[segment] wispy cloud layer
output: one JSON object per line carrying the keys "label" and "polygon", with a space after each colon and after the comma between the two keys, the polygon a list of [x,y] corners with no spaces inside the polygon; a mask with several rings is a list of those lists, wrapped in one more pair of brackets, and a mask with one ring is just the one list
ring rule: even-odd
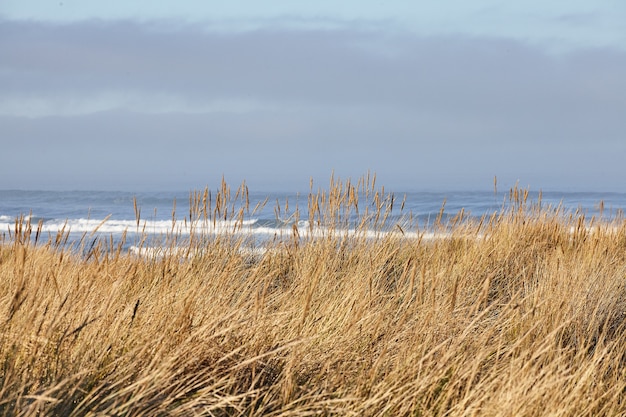
{"label": "wispy cloud layer", "polygon": [[[144,112],[159,111],[159,101],[187,102],[212,108],[219,102],[242,102],[290,103],[296,105],[388,105],[430,110],[442,107],[452,110],[473,110],[527,107],[538,99],[544,104],[569,105],[573,96],[593,110],[601,101],[609,105],[624,101],[626,53],[608,50],[584,50],[561,55],[550,55],[515,41],[485,38],[441,37],[422,38],[412,35],[343,30],[277,31],[267,30],[228,34],[208,32],[198,27],[173,27],[127,22],[88,22],[57,26],[26,22],[3,22],[0,40],[4,97],[42,100],[48,98],[54,103],[64,98],[77,101],[80,113],[86,100],[130,107],[144,96],[156,106],[145,105]],[[29,111],[15,108],[14,113]]]}

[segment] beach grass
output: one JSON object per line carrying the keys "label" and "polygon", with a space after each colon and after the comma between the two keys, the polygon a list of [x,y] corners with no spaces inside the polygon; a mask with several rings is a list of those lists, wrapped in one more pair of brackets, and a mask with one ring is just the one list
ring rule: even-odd
{"label": "beach grass", "polygon": [[[408,230],[405,224],[390,224],[386,217],[402,203],[375,185],[375,178],[366,177],[356,182],[332,180],[327,189],[310,191],[305,209],[277,207],[309,223],[294,224],[289,237],[267,241],[262,251],[251,256],[241,235],[191,236],[167,239],[167,245],[188,250],[139,256],[97,233],[83,237],[78,247],[69,243],[66,232],[43,238],[27,218],[18,219],[0,247],[0,415],[293,416],[613,416],[626,415],[626,226],[621,218],[597,219],[528,201],[528,193],[515,187],[499,211],[477,218],[461,213],[449,222],[418,230]],[[249,211],[245,184],[233,193],[225,183],[215,194],[205,191],[190,195],[189,221],[238,220]],[[374,237],[357,231],[374,229],[390,232]],[[310,233],[323,226],[324,233]],[[342,232],[350,226],[356,233]]]}

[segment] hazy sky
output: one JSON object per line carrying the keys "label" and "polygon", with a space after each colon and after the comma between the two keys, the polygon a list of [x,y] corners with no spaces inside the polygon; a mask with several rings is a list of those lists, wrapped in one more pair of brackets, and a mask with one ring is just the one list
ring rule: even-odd
{"label": "hazy sky", "polygon": [[329,0],[305,1],[202,1],[0,0],[0,189],[41,189],[182,190],[217,184],[223,174],[234,186],[244,178],[254,190],[299,190],[308,187],[310,176],[323,184],[334,169],[336,176],[356,178],[370,170],[377,173],[379,182],[396,191],[451,189],[490,189],[495,175],[503,187],[518,182],[533,189],[626,191],[626,8],[624,0],[506,1]]}

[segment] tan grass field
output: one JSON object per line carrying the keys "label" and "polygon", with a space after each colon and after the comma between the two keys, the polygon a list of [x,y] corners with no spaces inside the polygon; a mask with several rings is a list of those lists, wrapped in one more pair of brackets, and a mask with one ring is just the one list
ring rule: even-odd
{"label": "tan grass field", "polygon": [[[621,218],[606,222],[577,215],[566,216],[556,208],[541,208],[520,189],[511,190],[510,201],[502,210],[479,221],[459,215],[446,233],[435,239],[406,238],[403,227],[384,223],[392,201],[367,178],[357,183],[333,181],[328,190],[310,193],[307,218],[312,228],[326,225],[325,233],[306,238],[305,231],[294,228],[292,238],[274,242],[263,254],[252,258],[242,250],[243,240],[225,235],[210,239],[192,235],[185,253],[146,257],[136,256],[104,238],[88,251],[79,251],[64,242],[62,233],[43,244],[35,226],[20,220],[0,247],[0,415],[223,416],[626,416],[626,226]],[[190,196],[190,217],[237,219],[240,213],[229,209],[230,190],[225,184],[210,204],[200,193]],[[340,232],[347,216],[360,210],[361,227],[401,231],[374,238]]]}

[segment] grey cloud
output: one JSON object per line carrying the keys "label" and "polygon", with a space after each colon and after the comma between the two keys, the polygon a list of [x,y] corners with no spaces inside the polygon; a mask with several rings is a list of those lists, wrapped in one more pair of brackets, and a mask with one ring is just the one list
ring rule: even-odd
{"label": "grey cloud", "polygon": [[[87,22],[64,25],[0,21],[0,99],[87,100],[112,91],[147,97],[142,106],[126,109],[122,101],[109,112],[30,119],[8,112],[0,122],[5,151],[19,144],[38,150],[31,157],[34,167],[44,167],[54,158],[66,161],[54,182],[61,185],[79,167],[93,174],[88,183],[129,185],[152,179],[180,185],[228,172],[278,185],[279,181],[305,181],[310,176],[322,175],[334,168],[354,176],[370,168],[408,188],[417,183],[470,187],[480,182],[488,185],[494,174],[527,176],[537,182],[573,178],[604,171],[614,187],[624,172],[626,121],[626,52],[608,49],[580,50],[555,56],[514,40],[488,38],[420,37],[412,34],[343,29],[325,30],[261,30],[233,33],[209,31],[199,26],[178,26],[172,23]],[[223,100],[251,100],[256,105],[238,112],[217,109],[198,114],[184,114],[183,110],[165,113],[149,101],[155,93],[174,97],[198,107]],[[2,172],[22,172],[16,161],[3,166]],[[48,144],[52,134],[56,147]],[[0,182],[0,188],[12,187]]]}
{"label": "grey cloud", "polygon": [[3,85],[10,91],[35,94],[48,91],[90,93],[111,89],[161,92],[178,94],[199,100],[228,97],[254,97],[262,100],[328,104],[385,104],[432,108],[456,106],[455,110],[481,105],[499,109],[526,105],[541,93],[550,100],[573,91],[584,95],[579,83],[593,80],[600,72],[619,87],[612,98],[624,87],[621,74],[626,64],[626,54],[615,51],[583,52],[561,57],[553,57],[515,41],[492,39],[466,39],[459,37],[420,38],[409,34],[388,34],[364,31],[334,30],[287,30],[279,31],[263,30],[239,33],[214,33],[196,26],[161,29],[154,24],[140,24],[129,22],[87,22],[59,26],[25,22],[2,22],[0,48],[3,58]]}

